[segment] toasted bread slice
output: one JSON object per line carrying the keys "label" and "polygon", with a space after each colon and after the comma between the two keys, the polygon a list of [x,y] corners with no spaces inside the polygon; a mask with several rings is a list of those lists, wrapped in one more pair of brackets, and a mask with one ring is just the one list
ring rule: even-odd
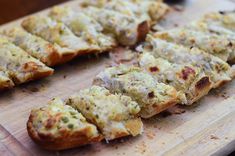
{"label": "toasted bread slice", "polygon": [[[184,28],[178,28],[170,30],[161,32],[159,32],[154,34],[154,37],[158,38],[171,42],[179,44],[186,46],[190,48],[195,47],[220,58],[225,61],[234,60],[235,58],[235,39],[234,41],[230,40],[225,36],[219,36],[215,34],[208,34],[198,31],[188,29]],[[234,58],[229,57],[234,55]]]}
{"label": "toasted bread slice", "polygon": [[[230,41],[229,43],[229,47],[232,49],[234,49],[235,45],[235,32],[232,31],[228,29],[209,22],[207,23],[204,21],[198,20],[200,21],[195,21],[186,26],[189,30],[190,29],[203,32],[204,33],[210,34],[214,34],[218,35],[222,38],[225,38]],[[232,64],[234,64],[235,62],[235,52],[233,51],[228,58],[228,62]]]}
{"label": "toasted bread slice", "polygon": [[101,24],[104,29],[103,33],[107,34],[111,34],[115,36],[119,43],[125,46],[131,46],[145,39],[146,35],[149,31],[149,25],[147,21],[140,22],[135,18],[128,16],[112,10],[95,8],[96,7],[88,7],[83,9],[84,13],[98,21]]}
{"label": "toasted bread slice", "polygon": [[111,94],[106,88],[96,86],[92,86],[91,88],[79,91],[78,93],[72,96],[68,99],[67,104],[80,111],[85,117],[89,121],[96,125],[104,136],[106,140],[112,140],[117,138],[126,136],[130,135],[135,136],[141,134],[143,130],[143,124],[141,120],[138,116],[140,109],[137,103],[131,100],[131,98],[129,97],[118,94]]}
{"label": "toasted bread slice", "polygon": [[154,77],[159,82],[161,82],[172,86],[176,88],[178,92],[182,92],[182,98],[180,102],[183,104],[189,105],[193,103],[199,99],[207,94],[212,87],[212,82],[210,82],[210,78],[204,74],[200,68],[191,66],[190,64],[181,65],[179,64],[171,63],[168,61],[162,58],[155,58],[149,53],[145,53],[139,56],[139,63],[140,67],[144,69]]}
{"label": "toasted bread slice", "polygon": [[0,91],[6,89],[8,89],[14,87],[14,83],[13,82],[9,76],[8,72],[2,69],[1,68],[0,66]]}
{"label": "toasted bread slice", "polygon": [[35,35],[39,36],[48,41],[52,43],[55,43],[64,48],[72,49],[74,53],[74,56],[76,56],[84,54],[96,52],[100,50],[98,46],[96,46],[92,45],[83,39],[83,38],[75,36],[69,28],[62,23],[58,22],[57,22],[46,16],[31,16],[24,20],[22,23],[23,28],[29,32]]}
{"label": "toasted bread slice", "polygon": [[81,12],[79,12],[75,11],[68,7],[55,7],[50,11],[49,15],[51,18],[63,23],[70,28],[73,32],[73,33],[82,38],[92,45],[94,45],[100,47],[100,52],[104,52],[105,51],[110,50],[117,45],[116,41],[113,37],[106,35],[102,33],[103,29],[103,27],[91,17],[88,16]]}
{"label": "toasted bread slice", "polygon": [[27,123],[27,127],[28,133],[32,140],[43,148],[49,150],[62,150],[80,146],[93,143],[94,142],[100,142],[103,138],[98,131],[95,125],[88,123],[81,113],[80,113],[71,107],[67,105],[65,105],[63,101],[59,99],[53,99],[47,106],[37,109],[32,110],[29,119]]}
{"label": "toasted bread slice", "polygon": [[155,22],[162,18],[168,12],[169,8],[167,5],[159,1],[133,0],[124,0],[126,1],[120,0],[87,0],[82,3],[82,6],[93,6],[101,8],[109,9],[110,10],[114,10],[123,14],[137,18],[139,19],[137,20],[143,21],[147,20],[151,22]]}
{"label": "toasted bread slice", "polygon": [[235,40],[235,32],[233,32],[233,31],[221,26],[217,25],[213,23],[207,22],[200,19],[201,20],[195,21],[194,21],[191,23],[185,26],[189,29],[200,31],[205,32],[203,33],[215,34],[223,36],[225,36],[230,39]]}
{"label": "toasted bread slice", "polygon": [[38,79],[52,75],[54,70],[48,67],[44,64],[38,60],[30,56],[30,55],[20,48],[11,43],[6,39],[2,37],[0,37],[0,67],[5,70],[9,72],[10,76],[16,84],[20,84],[29,81]]}
{"label": "toasted bread slice", "polygon": [[17,27],[6,31],[4,33],[8,38],[8,39],[16,45],[23,49],[32,56],[38,59],[44,63],[49,66],[53,66],[66,62],[70,60],[74,57],[74,53],[73,50],[67,48],[63,48],[56,44],[53,44],[37,36],[32,35],[21,28]]}
{"label": "toasted bread slice", "polygon": [[192,48],[192,49],[179,45],[172,43],[167,42],[158,38],[152,37],[154,36],[149,35],[144,46],[144,47],[137,49],[143,52],[148,52],[152,54],[155,58],[161,57],[167,60],[172,63],[181,64],[189,64],[193,66],[201,68],[206,75],[210,77],[210,78],[213,83],[213,88],[216,88],[225,83],[231,81],[231,67],[225,62],[219,58],[212,55],[208,53],[206,53],[196,48]]}
{"label": "toasted bread slice", "polygon": [[113,93],[120,93],[129,96],[139,104],[141,108],[141,117],[145,118],[149,118],[174,105],[180,101],[178,93],[174,87],[162,83],[158,83],[151,75],[137,67],[129,67],[124,65],[120,65],[120,66],[108,68],[104,71],[97,75],[94,81],[94,84],[102,86],[108,89]]}
{"label": "toasted bread slice", "polygon": [[206,14],[201,20],[207,23],[212,23],[210,24],[216,25],[222,27],[223,27],[232,31],[235,32],[235,11],[231,12],[214,12]]}

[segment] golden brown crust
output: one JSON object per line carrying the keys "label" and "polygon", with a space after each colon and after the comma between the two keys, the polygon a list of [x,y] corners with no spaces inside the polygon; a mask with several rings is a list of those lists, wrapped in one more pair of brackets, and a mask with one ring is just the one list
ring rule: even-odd
{"label": "golden brown crust", "polygon": [[27,130],[29,135],[33,140],[33,141],[41,147],[48,150],[61,150],[68,149],[84,145],[92,143],[101,141],[103,138],[104,137],[100,135],[94,138],[90,139],[86,136],[87,132],[88,130],[89,132],[89,127],[85,128],[82,130],[69,136],[68,135],[65,131],[64,135],[58,138],[55,138],[51,135],[45,135],[47,136],[37,133],[33,125],[33,115],[30,115],[29,119],[27,123]]}
{"label": "golden brown crust", "polygon": [[138,29],[137,30],[138,34],[138,38],[137,42],[140,43],[138,42],[144,41],[147,35],[150,30],[150,27],[148,21],[144,21],[138,25]]}
{"label": "golden brown crust", "polygon": [[210,80],[211,79],[207,76],[203,77],[199,80],[196,83],[194,88],[194,92],[193,92],[194,94],[192,99],[190,99],[189,104],[191,104],[195,102],[201,98],[202,97],[208,94],[208,93],[211,89],[213,84]]}
{"label": "golden brown crust", "polygon": [[143,123],[141,119],[142,118],[137,118],[135,119],[131,119],[127,121],[126,120],[125,126],[131,134],[132,136],[136,136],[142,133],[143,129]]}
{"label": "golden brown crust", "polygon": [[[140,113],[140,114],[142,118],[149,118],[153,116],[154,114],[158,114],[171,107],[177,104],[179,102],[175,99],[178,99],[177,95],[177,91],[175,90],[173,90],[172,93],[172,98],[167,101],[164,101],[166,102],[160,104],[158,103],[154,104],[156,105],[152,105],[152,108],[145,108],[145,110],[143,108]],[[152,113],[148,112],[151,110]],[[146,109],[148,111],[145,111]]]}
{"label": "golden brown crust", "polygon": [[23,79],[24,79],[24,82],[22,82],[22,81],[19,77],[15,76],[13,76],[13,79],[14,83],[19,84],[31,81],[40,79],[50,76],[54,73],[54,72],[55,71],[50,68],[46,69],[48,70],[43,69],[43,70],[38,69],[38,67],[37,65],[34,69],[34,65],[29,62],[23,66],[25,66],[25,72],[29,73],[27,74],[29,75],[25,75]]}

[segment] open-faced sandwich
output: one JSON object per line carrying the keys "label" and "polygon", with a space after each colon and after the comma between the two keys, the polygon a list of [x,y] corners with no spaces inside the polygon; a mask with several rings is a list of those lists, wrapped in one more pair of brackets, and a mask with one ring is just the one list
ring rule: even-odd
{"label": "open-faced sandwich", "polygon": [[205,75],[205,73],[200,68],[193,66],[189,64],[178,64],[172,63],[162,58],[156,58],[152,55],[149,53],[144,53],[140,55],[139,60],[139,66],[144,69],[153,76],[156,80],[156,81],[164,83],[168,85],[170,85],[177,89],[177,91],[181,92],[184,96],[179,103],[189,105],[193,103],[208,93],[212,86],[212,82],[210,81],[210,77]]}
{"label": "open-faced sandwich", "polygon": [[111,67],[104,70],[104,71],[97,75],[94,81],[94,84],[102,86],[108,89],[113,93],[118,93],[123,94],[129,96],[139,104],[141,109],[140,115],[144,118],[148,118],[155,115],[179,102],[179,98],[181,98],[181,94],[178,93],[174,87],[167,85],[163,83],[158,83],[151,75],[137,67],[129,67],[124,65],[120,65],[116,67]]}
{"label": "open-faced sandwich", "polygon": [[48,67],[44,64],[38,60],[29,55],[29,54],[20,48],[16,46],[12,43],[8,41],[5,37],[0,36],[0,68],[6,71],[10,76],[14,82],[14,83],[19,84],[38,79],[52,75],[54,70]]}
{"label": "open-faced sandwich", "polygon": [[103,139],[102,135],[98,131],[96,126],[90,123],[85,119],[83,115],[76,110],[70,106],[67,105],[60,99],[57,98],[50,101],[48,105],[41,108],[32,110],[29,119],[27,123],[27,128],[29,136],[38,144],[43,148],[50,150],[61,150],[75,147],[99,141]]}

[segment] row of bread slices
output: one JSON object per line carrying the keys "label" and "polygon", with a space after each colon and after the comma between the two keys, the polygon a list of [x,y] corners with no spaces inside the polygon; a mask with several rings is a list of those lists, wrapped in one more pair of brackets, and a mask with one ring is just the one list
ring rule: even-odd
{"label": "row of bread slices", "polygon": [[[235,74],[234,69],[225,62],[232,60],[232,46],[221,45],[219,48],[225,48],[224,53],[230,53],[226,61],[222,58],[217,57],[217,53],[213,49],[215,44],[210,44],[216,36],[216,40],[224,39],[221,42],[225,40],[234,41],[226,34],[219,32],[220,38],[211,31],[201,27],[201,20],[198,28],[194,22],[195,30],[183,28],[184,32],[192,32],[201,34],[192,37],[194,42],[190,43],[186,41],[191,36],[188,36],[178,44],[172,40],[166,41],[159,37],[162,32],[159,32],[153,35],[148,35],[146,41],[142,46],[137,49],[141,52],[138,59],[138,66],[119,65],[114,67],[107,68],[96,76],[94,80],[94,86],[88,89],[82,90],[65,100],[55,99],[48,105],[40,109],[36,109],[32,111],[27,124],[28,133],[33,140],[44,148],[52,150],[58,150],[70,148],[101,141],[103,139],[110,140],[130,135],[135,136],[143,132],[143,124],[140,118],[149,118],[159,113],[176,104],[183,104],[190,105],[204,96],[213,88],[216,88],[227,82],[231,81]],[[217,13],[213,13],[203,17],[205,26],[208,19],[210,25],[214,21],[217,28],[220,27],[228,32],[234,33],[235,26],[232,22],[234,19],[233,13],[223,14]],[[173,35],[178,36],[180,28],[164,32],[165,35],[174,30]],[[230,25],[221,20],[229,18]],[[200,44],[198,37],[206,44]]]}
{"label": "row of bread slices", "polygon": [[[99,53],[107,51],[111,49],[119,44],[127,46],[135,45],[138,42],[144,39],[149,29],[151,21],[155,21],[164,16],[168,8],[165,4],[161,2],[144,0],[145,1],[135,1],[129,0],[124,2],[120,0],[109,1],[103,6],[104,1],[94,1],[90,0],[83,3],[76,3],[76,10],[68,7],[55,7],[51,9],[48,15],[37,15],[26,18],[21,24],[22,28],[18,27],[1,32],[0,41],[0,89],[10,88],[14,86],[14,84],[20,84],[29,81],[45,77],[53,74],[53,69],[46,66],[54,66],[68,61],[79,55],[93,53]],[[122,11],[121,6],[128,8],[128,14]],[[151,16],[152,14],[159,16],[157,19]],[[110,7],[118,5],[121,8]],[[141,19],[137,16],[144,16]]]}

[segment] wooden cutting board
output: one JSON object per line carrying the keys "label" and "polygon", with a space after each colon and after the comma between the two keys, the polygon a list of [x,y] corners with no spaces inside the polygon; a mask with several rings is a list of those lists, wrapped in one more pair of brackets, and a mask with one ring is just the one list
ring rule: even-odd
{"label": "wooden cutting board", "polygon": [[[185,107],[179,106],[172,109],[148,120],[144,120],[144,127],[145,131],[143,135],[134,138],[130,137],[109,142],[109,143],[104,142],[73,149],[61,152],[51,152],[43,150],[33,143],[29,137],[26,130],[26,123],[31,109],[45,105],[48,101],[54,97],[61,97],[65,98],[79,90],[90,86],[95,75],[99,73],[111,61],[107,53],[99,57],[82,57],[64,65],[57,67],[54,75],[46,79],[22,85],[6,92],[0,93],[0,155],[41,155],[45,156],[56,155],[79,155],[88,156],[92,155],[99,156],[135,156],[142,155],[146,156],[157,155],[201,155],[209,155],[213,154],[217,155],[226,154],[235,150],[235,81],[230,82],[222,88],[213,91],[207,96],[192,106]],[[169,14],[166,20],[161,23],[168,28],[178,25],[182,25],[200,17],[205,13],[216,10],[230,10],[235,9],[235,2],[232,0],[188,0],[183,4],[183,8],[178,7]],[[13,22],[0,27],[7,28],[18,25],[21,20]],[[69,2],[62,5],[67,5],[75,7],[74,2]],[[45,13],[48,11],[44,11],[40,13]]]}

